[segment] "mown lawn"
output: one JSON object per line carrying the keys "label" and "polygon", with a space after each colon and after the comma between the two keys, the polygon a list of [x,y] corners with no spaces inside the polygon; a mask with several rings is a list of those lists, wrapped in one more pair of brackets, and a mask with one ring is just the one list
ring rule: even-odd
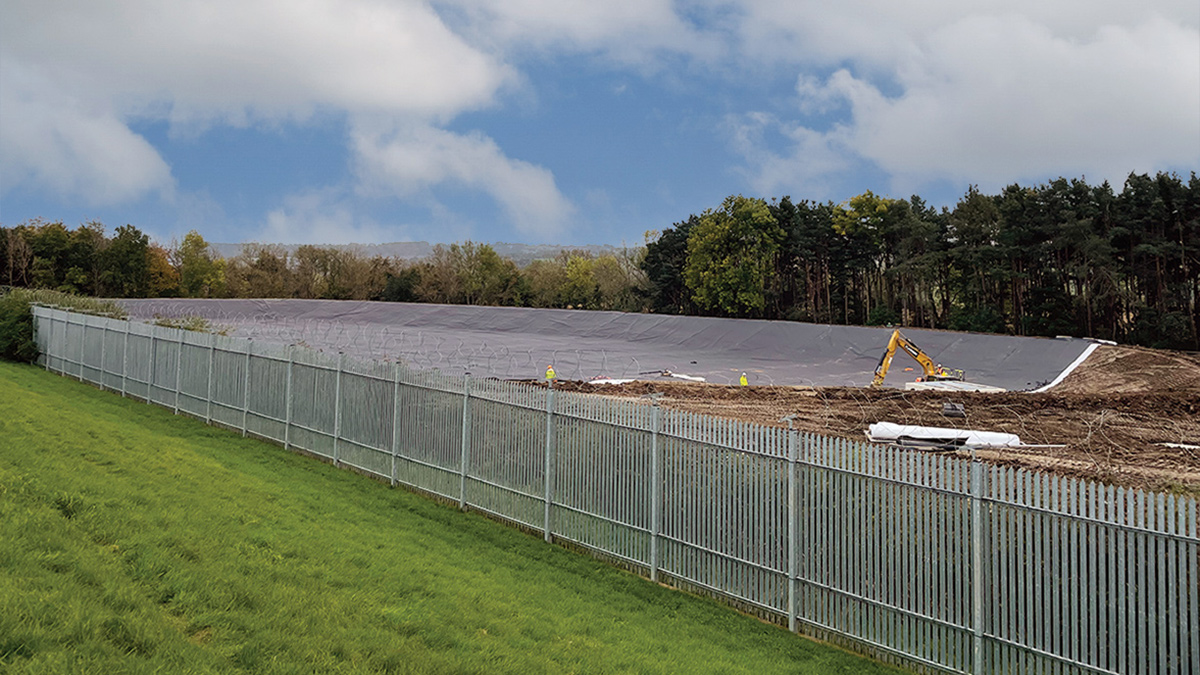
{"label": "mown lawn", "polygon": [[670,590],[488,520],[294,454],[25,366],[0,363],[0,671],[45,673],[207,672],[486,673],[880,673],[900,671],[794,635],[708,601]]}

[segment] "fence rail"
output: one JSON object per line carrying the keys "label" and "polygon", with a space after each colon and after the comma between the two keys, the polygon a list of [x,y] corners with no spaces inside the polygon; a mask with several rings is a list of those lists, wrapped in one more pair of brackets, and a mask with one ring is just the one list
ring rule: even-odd
{"label": "fence rail", "polygon": [[37,339],[46,369],[316,455],[543,533],[546,540],[568,542],[633,566],[655,580],[711,593],[804,632],[918,669],[967,673],[1200,673],[1200,549],[1196,500],[883,447],[663,409],[646,400],[620,401],[504,382],[415,371],[392,363],[364,362],[298,348],[35,307]]}

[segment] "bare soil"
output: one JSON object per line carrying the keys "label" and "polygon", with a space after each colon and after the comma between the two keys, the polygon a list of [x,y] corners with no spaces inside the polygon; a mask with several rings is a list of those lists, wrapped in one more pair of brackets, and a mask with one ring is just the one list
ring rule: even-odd
{"label": "bare soil", "polygon": [[[642,381],[621,385],[597,385],[584,382],[559,382],[559,388],[615,396],[636,396],[662,392],[661,404],[671,408],[784,427],[781,417],[794,414],[796,429],[863,441],[868,425],[879,422],[997,431],[1017,434],[1030,447],[980,451],[978,455],[988,462],[1099,480],[1109,484],[1200,494],[1200,357],[1190,354],[1119,346],[1102,346],[1051,392],[1038,394],[1010,392],[1001,394],[920,392],[891,389],[732,386],[666,381]],[[963,403],[966,418],[949,418],[941,415],[944,402]],[[1193,447],[1169,447],[1167,443]]]}

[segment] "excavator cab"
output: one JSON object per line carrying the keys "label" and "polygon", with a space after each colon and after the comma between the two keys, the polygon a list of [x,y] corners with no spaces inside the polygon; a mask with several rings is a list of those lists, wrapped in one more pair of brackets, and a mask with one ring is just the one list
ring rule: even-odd
{"label": "excavator cab", "polygon": [[907,353],[923,367],[924,375],[917,381],[965,381],[965,372],[960,369],[951,369],[936,363],[915,344],[897,329],[893,332],[886,349],[875,371],[875,375],[871,387],[881,387],[898,348]]}

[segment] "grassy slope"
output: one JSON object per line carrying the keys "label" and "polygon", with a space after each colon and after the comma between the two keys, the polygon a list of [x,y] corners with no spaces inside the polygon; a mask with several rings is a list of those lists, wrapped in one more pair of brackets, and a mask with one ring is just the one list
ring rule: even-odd
{"label": "grassy slope", "polygon": [[0,363],[0,567],[0,671],[29,672],[417,672],[631,672],[860,673],[897,671],[760,623],[708,601],[672,591],[472,514],[466,514],[332,467],[25,366]]}

